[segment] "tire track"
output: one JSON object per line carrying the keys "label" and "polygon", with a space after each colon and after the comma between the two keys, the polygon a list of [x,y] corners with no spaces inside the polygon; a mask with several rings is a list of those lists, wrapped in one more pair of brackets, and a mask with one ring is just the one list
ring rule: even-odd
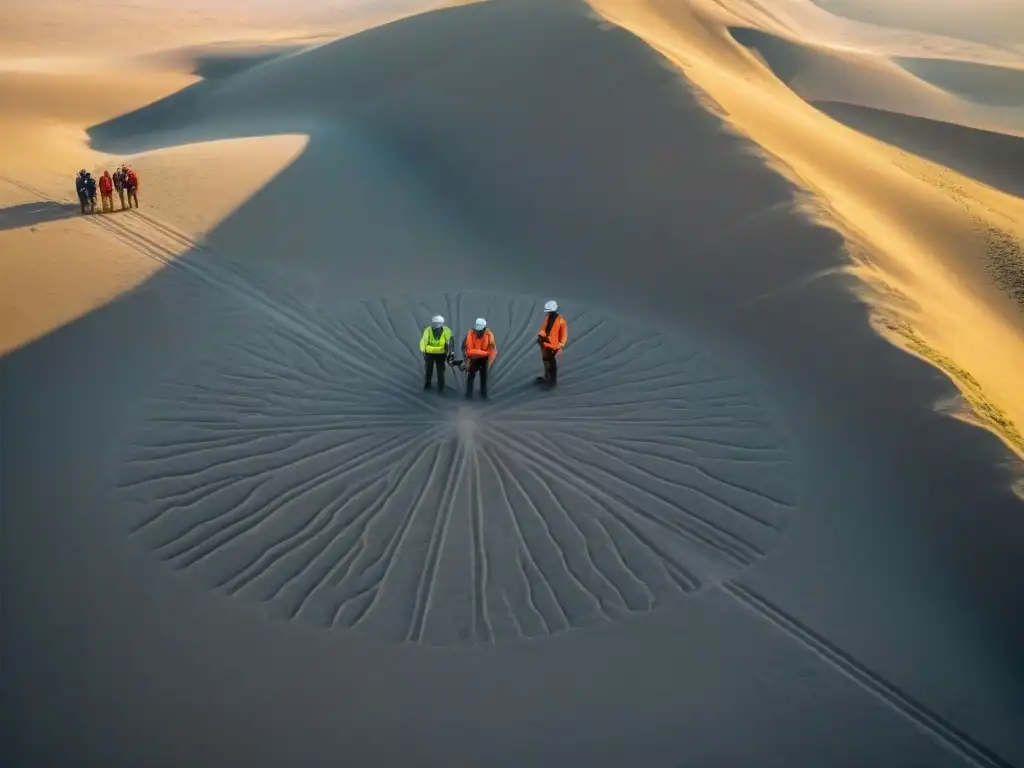
{"label": "tire track", "polygon": [[1014,768],[1011,764],[958,728],[873,671],[760,594],[735,581],[719,585],[726,594],[812,652],[822,660],[912,722],[948,750],[955,753],[972,765],[987,768]]}
{"label": "tire track", "polygon": [[[157,239],[134,229],[125,222],[115,220],[99,214],[85,217],[86,221],[106,231],[134,250],[153,259],[166,266],[180,271],[215,289],[229,292],[243,303],[269,316],[308,341],[322,345],[330,352],[344,354],[345,349],[321,329],[321,324],[309,318],[309,308],[296,304],[292,299],[276,291],[268,293],[256,285],[252,276],[244,276],[222,261],[180,259],[177,251],[159,243]],[[178,246],[197,253],[210,252],[190,237],[151,217],[140,214],[133,219],[144,222],[157,232],[171,238]],[[44,200],[52,199],[45,192],[4,176],[0,176],[4,180]],[[349,363],[359,367],[372,376],[374,370],[357,359],[349,356]],[[393,388],[399,396],[404,392],[385,380],[383,385]],[[137,213],[134,209],[129,215]]]}

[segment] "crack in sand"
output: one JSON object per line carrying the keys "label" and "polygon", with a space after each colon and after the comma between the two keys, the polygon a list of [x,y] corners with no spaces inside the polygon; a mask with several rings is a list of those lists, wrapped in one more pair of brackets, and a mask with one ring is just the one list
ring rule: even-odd
{"label": "crack in sand", "polygon": [[[267,309],[277,296],[261,292],[256,333],[230,342],[207,364],[183,372],[151,394],[137,428],[125,436],[121,484],[129,531],[172,567],[189,573],[213,590],[263,605],[275,616],[328,628],[348,628],[391,641],[444,645],[491,643],[541,637],[656,609],[736,574],[770,552],[796,502],[792,460],[751,388],[693,347],[682,330],[660,337],[592,308],[567,308],[570,330],[557,391],[546,391],[531,381],[541,368],[533,339],[542,317],[541,299],[470,293],[359,302],[326,317],[285,301],[286,309]],[[424,392],[417,343],[422,328],[437,309],[447,310],[457,339],[479,313],[502,319],[495,331],[499,347],[487,403],[462,400],[463,375],[448,371],[449,392]]]}

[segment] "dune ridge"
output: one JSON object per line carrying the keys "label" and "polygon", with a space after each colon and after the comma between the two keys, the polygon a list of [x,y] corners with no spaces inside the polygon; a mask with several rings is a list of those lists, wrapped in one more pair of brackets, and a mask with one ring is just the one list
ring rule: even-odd
{"label": "dune ridge", "polygon": [[[790,39],[749,27],[729,28],[731,37],[760,56],[775,75],[804,100],[814,104],[822,101],[844,103],[885,110],[1024,138],[1024,113],[1015,102],[1015,90],[1010,83],[1018,79],[1024,84],[1024,69],[976,65],[961,61],[916,59],[922,66],[908,65],[906,60],[875,53],[844,50],[825,45]],[[971,92],[991,94],[984,106],[941,87],[943,80],[959,78],[963,66],[983,73],[972,78],[981,81]],[[947,75],[936,82],[922,77],[919,73],[936,65]]]}
{"label": "dune ridge", "polygon": [[[737,19],[752,20],[748,4],[691,4],[683,9],[653,0],[593,3],[594,9],[646,39],[677,64],[719,106],[730,123],[765,149],[775,167],[817,195],[827,208],[810,212],[843,232],[867,296],[876,308],[878,326],[896,343],[930,360],[952,377],[983,423],[1020,454],[1024,449],[1019,424],[1024,423],[1024,405],[1016,371],[1024,369],[1024,338],[1019,307],[1019,244],[1024,233],[1024,201],[910,153],[916,151],[928,157],[926,131],[910,131],[916,143],[902,150],[898,134],[878,120],[876,135],[897,142],[895,146],[880,143],[837,124],[799,95],[785,83],[808,67],[817,68],[826,83],[809,89],[820,102],[831,75],[822,69],[822,53],[781,40],[792,28],[824,29],[820,9],[805,18],[803,4],[794,2],[784,30],[761,12],[762,30],[734,32]],[[1015,180],[1013,159],[1020,156],[1019,138],[1007,137],[1010,162],[1003,164],[997,138],[980,147],[984,169],[978,176]],[[910,96],[910,109],[942,105],[947,117],[957,98],[935,86],[894,79]],[[748,53],[742,42],[770,47],[782,76]],[[941,145],[952,157],[938,157],[947,164],[973,171],[971,158],[942,140]],[[987,277],[991,268],[1003,276],[998,282]],[[852,106],[829,111],[852,113]],[[839,34],[831,22],[832,40]],[[902,43],[888,48],[907,50]]]}
{"label": "dune ridge", "polygon": [[[885,55],[951,59],[994,65],[1021,66],[1024,50],[974,40],[962,34],[949,36],[907,28],[894,28],[881,21],[885,14],[873,14],[876,23],[842,18],[828,11],[821,3],[814,0],[776,0],[770,4],[756,0],[727,0],[708,4],[698,3],[693,6],[728,16],[734,26],[746,25],[805,41],[810,41],[836,48]],[[964,28],[970,30],[974,25],[965,23]]]}
{"label": "dune ridge", "polygon": [[899,28],[977,41],[1024,53],[1024,25],[1014,0],[984,0],[969,4],[929,0],[907,0],[897,4],[881,0],[815,0],[816,5],[834,14],[882,26]]}

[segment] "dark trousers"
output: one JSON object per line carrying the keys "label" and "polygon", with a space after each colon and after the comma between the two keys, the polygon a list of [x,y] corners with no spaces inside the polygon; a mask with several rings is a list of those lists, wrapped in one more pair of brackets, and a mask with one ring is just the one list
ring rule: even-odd
{"label": "dark trousers", "polygon": [[439,392],[444,390],[445,380],[446,354],[442,353],[426,353],[424,356],[425,370],[424,389],[428,389],[431,385],[434,369],[436,366],[437,374],[437,387]]}
{"label": "dark trousers", "polygon": [[123,210],[125,207],[125,203],[124,188],[117,188],[116,190],[119,197],[121,209]]}
{"label": "dark trousers", "polygon": [[125,189],[125,191],[128,201],[128,208],[132,208],[132,204],[134,201],[134,207],[138,208],[139,206],[137,194],[137,189],[129,187]]}
{"label": "dark trousers", "polygon": [[489,359],[485,357],[483,358],[471,358],[467,360],[466,395],[471,397],[476,376],[479,372],[480,378],[480,392],[483,397],[487,397],[487,382],[489,366]]}
{"label": "dark trousers", "polygon": [[557,356],[556,351],[542,346],[542,359],[544,367],[544,378],[546,383],[553,385],[557,383]]}

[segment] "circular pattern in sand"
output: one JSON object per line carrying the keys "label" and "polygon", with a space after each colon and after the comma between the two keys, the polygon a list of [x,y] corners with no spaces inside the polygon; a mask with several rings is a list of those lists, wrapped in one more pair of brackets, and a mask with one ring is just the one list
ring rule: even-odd
{"label": "circular pattern in sand", "polygon": [[[535,337],[542,317],[542,299],[465,294],[427,301],[397,300],[354,304],[332,319],[293,307],[208,366],[167,384],[145,406],[142,420],[129,438],[121,490],[129,496],[130,530],[160,558],[220,592],[265,604],[277,615],[329,628],[356,628],[384,639],[446,645],[485,643],[549,635],[649,610],[735,574],[767,553],[777,540],[795,500],[792,467],[781,440],[750,389],[679,332],[658,335],[593,309],[565,306],[570,335],[556,391],[532,383],[541,368]],[[448,392],[423,391],[418,339],[423,325],[440,310],[460,339],[476,315],[487,316],[500,346],[487,402],[462,398],[463,379],[448,371]]]}

